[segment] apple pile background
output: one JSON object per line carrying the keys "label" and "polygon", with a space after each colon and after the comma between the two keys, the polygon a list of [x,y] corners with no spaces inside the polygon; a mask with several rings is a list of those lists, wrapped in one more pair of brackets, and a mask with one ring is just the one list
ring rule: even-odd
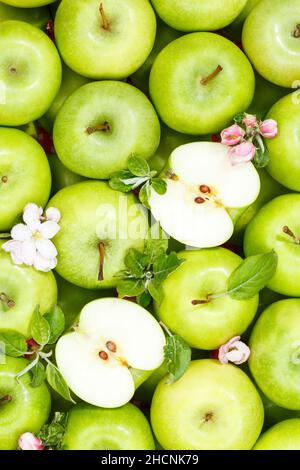
{"label": "apple pile background", "polygon": [[[36,346],[29,334],[29,325],[37,304],[44,315],[57,303],[65,316],[65,332],[70,329],[84,306],[95,299],[118,296],[114,275],[120,262],[112,257],[111,268],[100,287],[95,275],[99,260],[89,244],[95,223],[88,218],[102,198],[110,198],[107,181],[114,171],[125,170],[128,156],[134,153],[147,160],[151,169],[161,174],[173,150],[183,144],[202,141],[220,142],[220,131],[233,123],[234,115],[244,112],[256,115],[258,119],[272,118],[278,122],[279,135],[266,145],[270,161],[266,168],[258,168],[262,188],[258,198],[236,218],[233,236],[224,246],[189,252],[183,265],[163,282],[165,297],[161,310],[152,304],[146,308],[192,347],[192,361],[186,373],[174,384],[166,385],[167,362],[143,380],[130,403],[116,409],[101,409],[88,404],[67,402],[45,383],[34,389],[30,385],[30,371],[25,377],[26,396],[11,376],[23,370],[31,356],[7,357],[4,365],[0,361],[0,450],[57,448],[70,449],[247,449],[300,449],[300,237],[300,108],[297,90],[300,78],[300,2],[296,0],[240,0],[220,1],[175,0],[169,9],[170,0],[117,0],[98,0],[8,0],[0,3],[0,233],[8,233],[21,218],[26,203],[59,208],[69,225],[67,236],[73,251],[57,236],[58,265],[53,274],[14,264],[8,253],[0,249],[0,332],[16,331],[26,336],[29,354]],[[190,303],[203,276],[211,269],[225,270],[227,278],[245,256],[268,252],[274,249],[278,254],[277,272],[257,297],[243,301],[233,319],[233,305],[219,299],[207,324],[192,318]],[[218,348],[237,335],[251,348],[250,360],[240,365],[218,363]],[[214,71],[218,59],[224,68],[198,104],[195,89],[197,60],[202,60],[207,74]],[[109,248],[123,258],[128,248],[143,249],[144,239]],[[104,141],[101,156],[95,152],[94,137],[98,132],[109,138]],[[184,259],[184,245],[170,238],[168,252],[175,251]],[[97,26],[112,34],[117,45],[110,43],[110,37],[96,36]],[[17,304],[8,307],[4,292],[9,289]],[[53,441],[42,426],[53,421]],[[65,200],[59,191],[78,184]],[[201,3],[201,14],[183,14],[192,6],[199,12]],[[128,196],[131,205],[136,201],[136,192]],[[79,185],[90,180],[89,191]],[[26,431],[35,434],[23,439],[19,439]],[[55,422],[57,412],[68,413]],[[112,8],[113,21],[104,14]],[[16,39],[27,44],[19,50]],[[281,230],[285,226],[292,230],[291,235]],[[79,207],[80,221],[74,216]]]}

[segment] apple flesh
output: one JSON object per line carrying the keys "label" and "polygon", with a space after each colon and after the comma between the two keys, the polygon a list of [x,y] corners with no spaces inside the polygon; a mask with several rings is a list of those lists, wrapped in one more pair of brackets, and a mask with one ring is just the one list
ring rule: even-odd
{"label": "apple flesh", "polygon": [[173,384],[169,384],[163,378],[157,388],[154,395],[151,408],[151,423],[155,436],[163,448],[171,450],[248,450],[252,448],[260,433],[263,423],[263,407],[260,397],[253,384],[244,372],[232,365],[223,365],[214,360],[198,360],[192,362],[183,377]]}
{"label": "apple flesh", "polygon": [[277,424],[271,428],[266,432],[262,434],[254,447],[254,450],[300,450],[300,419],[289,419]]}
{"label": "apple flesh", "polygon": [[17,450],[19,436],[26,432],[38,433],[49,416],[51,403],[49,390],[44,383],[35,388],[30,385],[31,377],[30,373],[25,374],[17,382],[15,375],[22,371],[28,365],[28,361],[24,359],[9,357],[5,356],[5,364],[0,363],[0,450]]}
{"label": "apple flesh", "polygon": [[140,91],[129,84],[113,81],[103,81],[88,84],[83,86],[73,93],[65,102],[57,116],[54,127],[54,143],[58,156],[67,168],[83,176],[101,179],[108,179],[113,172],[127,169],[128,158],[132,155],[137,155],[143,158],[147,159],[155,153],[160,141],[160,124],[154,108],[146,96]]}
{"label": "apple flesh", "polygon": [[41,29],[44,29],[46,25],[50,18],[49,10],[46,7],[36,8],[34,10],[23,8],[17,8],[13,6],[8,5],[0,1],[0,22],[10,20],[15,20],[27,22],[32,24],[32,25]]}
{"label": "apple flesh", "polygon": [[98,408],[88,405],[79,405],[74,407],[69,413],[68,422],[62,445],[64,450],[135,450],[154,450],[155,447],[151,429],[147,420],[143,414],[138,408],[131,404],[127,404],[122,407],[110,410]]}

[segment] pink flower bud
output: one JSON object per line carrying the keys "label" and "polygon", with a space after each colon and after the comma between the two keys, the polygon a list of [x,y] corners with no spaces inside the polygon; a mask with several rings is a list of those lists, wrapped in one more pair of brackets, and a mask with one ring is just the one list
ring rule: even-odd
{"label": "pink flower bud", "polygon": [[225,145],[230,145],[232,146],[237,144],[240,143],[245,133],[243,129],[239,126],[235,124],[225,129],[221,132],[221,143]]}
{"label": "pink flower bud", "polygon": [[28,432],[26,432],[20,436],[18,443],[20,449],[23,450],[44,450],[42,443],[43,442],[32,433]]}
{"label": "pink flower bud", "polygon": [[256,153],[256,149],[254,145],[252,143],[248,142],[244,142],[234,147],[230,148],[228,154],[231,161],[232,165],[235,165],[240,163],[247,162],[251,161],[254,157]]}
{"label": "pink flower bud", "polygon": [[245,127],[251,128],[251,129],[255,127],[257,123],[257,119],[255,115],[247,114],[245,114],[245,116],[243,120],[243,123],[247,126]]}
{"label": "pink flower bud", "polygon": [[248,346],[244,343],[240,341],[240,336],[236,336],[220,347],[218,357],[220,363],[225,364],[231,362],[237,365],[241,364],[247,361],[250,355],[250,350]]}
{"label": "pink flower bud", "polygon": [[261,123],[259,127],[261,135],[266,138],[269,139],[275,138],[278,132],[277,123],[275,120],[271,119],[267,119]]}

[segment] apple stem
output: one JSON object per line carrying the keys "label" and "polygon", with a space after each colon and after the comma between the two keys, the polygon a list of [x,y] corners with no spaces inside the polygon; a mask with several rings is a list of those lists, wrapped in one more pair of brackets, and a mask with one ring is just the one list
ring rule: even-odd
{"label": "apple stem", "polygon": [[105,246],[103,242],[100,242],[98,246],[98,248],[100,259],[100,264],[98,276],[98,281],[103,281],[104,279],[104,266],[105,250]]}
{"label": "apple stem", "polygon": [[208,304],[210,302],[210,298],[207,297],[206,299],[199,300],[195,299],[197,300],[193,300],[191,301],[192,305],[197,306],[195,305],[199,305]]}
{"label": "apple stem", "polygon": [[15,305],[15,301],[8,296],[4,293],[1,293],[0,296],[0,301],[4,302],[9,309],[14,307]]}
{"label": "apple stem", "polygon": [[86,132],[90,135],[98,131],[107,132],[111,129],[110,128],[109,123],[105,121],[103,124],[100,124],[93,127],[91,126],[86,129]]}
{"label": "apple stem", "polygon": [[4,396],[0,398],[0,405],[3,404],[4,404],[8,403],[12,401],[12,396],[7,394],[7,395]]}
{"label": "apple stem", "polygon": [[290,230],[288,226],[284,226],[282,230],[283,232],[292,238],[295,244],[300,245],[300,239]]}
{"label": "apple stem", "polygon": [[293,36],[296,38],[300,38],[300,24],[297,24],[295,28]]}
{"label": "apple stem", "polygon": [[106,15],[104,9],[102,1],[100,4],[99,11],[101,16],[102,22],[102,28],[107,31],[110,31],[111,29],[110,23]]}
{"label": "apple stem", "polygon": [[206,85],[214,78],[223,70],[223,67],[219,65],[218,65],[216,69],[210,75],[206,77],[201,79],[200,82],[201,84],[205,86]]}
{"label": "apple stem", "polygon": [[191,301],[192,305],[201,305],[210,303],[210,301],[216,299],[226,296],[230,291],[225,291],[227,292],[223,292],[216,294],[208,294],[206,297],[206,299],[196,300],[198,299]]}

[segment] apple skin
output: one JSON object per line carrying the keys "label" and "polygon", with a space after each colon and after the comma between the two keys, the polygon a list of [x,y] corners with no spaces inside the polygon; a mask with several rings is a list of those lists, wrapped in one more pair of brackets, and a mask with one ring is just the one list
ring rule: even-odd
{"label": "apple skin", "polygon": [[178,257],[186,261],[162,283],[164,297],[160,305],[155,305],[159,319],[168,326],[171,331],[183,337],[190,346],[201,349],[210,350],[216,349],[233,337],[242,334],[254,318],[258,305],[258,295],[246,301],[239,301],[226,296],[213,300],[208,304],[192,306],[192,300],[205,298],[207,294],[218,293],[226,291],[228,278],[242,261],[240,257],[228,250],[219,248],[185,251],[178,253]]}
{"label": "apple skin", "polygon": [[[65,102],[59,112],[54,125],[54,143],[59,158],[69,169],[83,176],[100,179],[108,179],[113,172],[126,169],[129,156],[134,154],[147,159],[155,153],[160,141],[160,124],[154,108],[146,96],[138,89],[126,83],[113,81],[101,81],[87,84],[75,91]],[[88,127],[106,123],[111,127],[107,132],[100,131],[90,134],[86,131]]]}
{"label": "apple skin", "polygon": [[135,393],[135,398],[139,399],[146,402],[150,402],[152,399],[155,390],[157,385],[160,381],[162,378],[166,376],[168,372],[168,368],[166,362],[164,362],[161,366],[152,373],[147,380],[144,381],[144,383],[140,385],[137,389]]}
{"label": "apple skin", "polygon": [[10,395],[13,398],[10,402],[0,405],[0,450],[17,450],[19,436],[25,432],[29,432],[38,433],[49,416],[51,403],[49,390],[44,382],[39,386],[35,388],[30,386],[31,376],[29,372],[19,379],[19,384],[13,375],[20,372],[28,365],[28,361],[24,359],[9,357],[5,356],[5,364],[0,363],[0,396]]}
{"label": "apple skin", "polygon": [[253,449],[254,450],[300,450],[300,419],[291,419],[280,422],[261,435],[259,439]]}
{"label": "apple skin", "polygon": [[[253,100],[255,83],[253,70],[247,58],[236,45],[219,35],[211,33],[193,33],[181,37],[167,45],[158,55],[151,70],[150,79],[150,94],[156,108],[163,122],[171,128],[179,132],[195,135],[219,132],[231,122],[234,115],[247,109]],[[224,69],[206,85],[201,84],[202,79],[207,77],[215,71],[219,64]]]}
{"label": "apple skin", "polygon": [[248,363],[252,374],[256,382],[265,395],[278,406],[292,410],[300,410],[300,404],[299,391],[300,387],[299,370],[299,348],[300,340],[299,335],[300,315],[300,299],[286,299],[274,303],[265,310],[259,318],[255,325],[250,338],[249,345],[251,353]]}
{"label": "apple skin", "polygon": [[299,137],[300,131],[300,99],[293,93],[284,97],[275,104],[270,110],[266,117],[268,119],[273,119],[277,121],[279,130],[278,134],[274,139],[266,140],[267,149],[270,156],[270,162],[266,168],[272,177],[288,188],[295,191],[300,191],[300,164],[299,160],[300,146],[300,141]]}
{"label": "apple skin", "polygon": [[[90,289],[103,289],[115,287],[118,280],[116,274],[124,268],[124,258],[130,248],[135,248],[142,251],[148,228],[147,215],[132,193],[128,194],[123,194],[111,189],[106,182],[94,181],[85,181],[65,188],[58,192],[49,202],[49,207],[56,207],[60,210],[62,217],[60,223],[61,229],[53,240],[58,252],[58,264],[56,270],[64,279],[78,286]],[[102,240],[105,246],[104,267],[104,281],[98,281],[98,275],[100,263],[99,250],[99,244]],[[116,227],[117,237],[114,240]]]}
{"label": "apple skin", "polygon": [[104,409],[88,405],[77,405],[70,411],[65,435],[63,441],[63,450],[154,450],[155,446],[150,426],[147,420],[141,411],[134,405],[129,403],[117,409]]}
{"label": "apple skin", "polygon": [[288,226],[296,235],[300,234],[299,227],[300,195],[293,193],[277,197],[262,207],[246,228],[244,239],[244,251],[246,256],[268,252],[274,248],[278,256],[278,264],[276,272],[274,276],[267,285],[268,288],[286,296],[295,297],[300,297],[300,258],[299,245],[293,243],[292,238],[283,233],[283,227]]}
{"label": "apple skin", "polygon": [[299,81],[300,71],[300,42],[297,37],[293,37],[293,32],[299,22],[300,6],[298,0],[262,0],[256,6],[249,15],[244,24],[242,36],[242,40],[244,49],[258,73],[262,75],[267,80],[280,86],[291,88],[294,82]]}
{"label": "apple skin", "polygon": [[46,25],[50,18],[49,10],[46,7],[36,8],[34,10],[30,10],[23,8],[16,8],[12,6],[6,4],[0,1],[0,22],[8,20],[13,20],[24,21],[32,24],[32,25],[41,29],[44,29]]}
{"label": "apple skin", "polygon": [[270,400],[260,391],[259,391],[264,407],[265,415],[264,428],[267,429],[276,424],[284,420],[298,418],[300,418],[300,411],[296,410],[290,410],[280,407]]}
{"label": "apple skin", "polygon": [[9,126],[19,126],[35,120],[42,116],[47,110],[58,92],[61,81],[61,62],[57,51],[53,43],[46,34],[37,28],[27,23],[19,21],[6,21],[1,24],[0,39],[0,52],[1,56],[0,69],[1,82],[0,117],[0,125]]}
{"label": "apple skin", "polygon": [[[157,387],[152,401],[151,412],[151,424],[156,437],[163,448],[171,450],[244,450],[251,449],[256,441],[262,428],[264,415],[262,402],[253,384],[243,371],[232,365],[222,365],[217,360],[205,359],[191,362],[185,374],[175,383],[168,385],[163,378]],[[205,422],[206,417],[210,416],[210,420]]]}
{"label": "apple skin", "polygon": [[227,38],[227,33],[229,33],[230,38],[237,39],[235,40],[240,40],[243,24],[247,17],[253,9],[261,0],[247,0],[246,4],[239,15],[235,18],[236,19],[232,22],[225,28],[226,36]]}
{"label": "apple skin", "polygon": [[57,0],[3,0],[3,3],[13,6],[18,7],[28,8],[32,8],[42,6],[48,5],[56,1]]}
{"label": "apple skin", "polygon": [[55,36],[57,46],[65,63],[73,70],[83,76],[96,79],[113,79],[117,80],[126,78],[136,71],[145,61],[153,48],[156,32],[156,20],[154,12],[148,0],[106,0],[103,4],[104,11],[108,21],[111,21],[111,29],[108,31],[103,28],[99,8],[99,0],[65,0],[59,5],[55,18]]}
{"label": "apple skin", "polygon": [[0,128],[0,145],[1,149],[0,164],[0,232],[9,230],[14,224],[28,202],[32,202],[44,207],[50,195],[51,181],[51,175],[49,166],[46,155],[40,145],[31,137],[19,130],[14,129]]}
{"label": "apple skin", "polygon": [[263,119],[274,104],[284,96],[287,95],[288,91],[286,88],[280,87],[276,85],[269,82],[259,75],[260,74],[255,73],[255,91],[254,95],[253,100],[250,106],[247,110],[247,113],[254,114],[260,119]]}
{"label": "apple skin", "polygon": [[54,195],[60,190],[66,187],[78,183],[87,179],[73,172],[63,165],[63,164],[56,155],[52,154],[53,155],[48,155],[48,159],[51,171],[52,179],[51,194]]}
{"label": "apple skin", "polygon": [[223,0],[205,0],[200,2],[196,0],[152,0],[152,3],[157,13],[161,18],[165,22],[175,29],[186,32],[193,31],[213,31],[224,27],[231,23],[239,15],[246,4],[247,0],[227,0],[225,4]]}

